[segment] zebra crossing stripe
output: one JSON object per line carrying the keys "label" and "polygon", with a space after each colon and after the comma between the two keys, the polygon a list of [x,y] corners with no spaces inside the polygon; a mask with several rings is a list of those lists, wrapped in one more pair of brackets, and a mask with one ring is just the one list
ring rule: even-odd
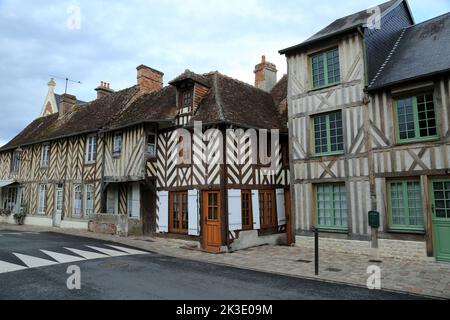
{"label": "zebra crossing stripe", "polygon": [[59,263],[70,263],[74,262],[83,261],[86,259],[84,258],[78,257],[65,254],[58,253],[45,250],[39,250],[49,256],[55,260]]}
{"label": "zebra crossing stripe", "polygon": [[87,247],[105,254],[112,257],[128,256],[129,254],[129,253],[117,251],[115,250],[106,249],[92,246],[87,246]]}
{"label": "zebra crossing stripe", "polygon": [[112,247],[114,249],[126,252],[126,253],[134,255],[144,255],[149,253],[147,252],[146,252],[138,250],[128,248],[112,245],[107,245],[108,247]]}
{"label": "zebra crossing stripe", "polygon": [[27,267],[22,266],[6,262],[2,261],[0,261],[0,274],[5,273],[12,272],[16,271],[23,270],[27,269]]}
{"label": "zebra crossing stripe", "polygon": [[86,259],[97,259],[108,258],[108,256],[106,255],[88,251],[81,250],[70,248],[64,248]]}
{"label": "zebra crossing stripe", "polygon": [[18,258],[26,265],[30,268],[37,268],[41,267],[54,265],[59,264],[56,262],[44,259],[26,255],[17,253],[12,253]]}

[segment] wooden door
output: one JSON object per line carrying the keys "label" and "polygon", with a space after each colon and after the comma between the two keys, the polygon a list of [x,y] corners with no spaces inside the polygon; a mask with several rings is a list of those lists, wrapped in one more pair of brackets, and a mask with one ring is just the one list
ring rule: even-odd
{"label": "wooden door", "polygon": [[53,226],[56,227],[60,227],[62,218],[63,203],[64,195],[63,185],[58,183],[55,187],[55,206],[53,220]]}
{"label": "wooden door", "polygon": [[291,203],[291,194],[289,190],[285,190],[285,205],[286,223],[287,243],[287,245],[290,245],[294,243],[292,228],[292,222]]}
{"label": "wooden door", "polygon": [[433,232],[436,255],[436,259],[439,261],[450,262],[450,179],[448,180],[433,181],[432,183],[433,211]]}
{"label": "wooden door", "polygon": [[220,251],[222,245],[221,230],[221,196],[220,192],[210,191],[203,193],[203,204],[202,208],[203,228],[203,249],[209,252],[216,253]]}

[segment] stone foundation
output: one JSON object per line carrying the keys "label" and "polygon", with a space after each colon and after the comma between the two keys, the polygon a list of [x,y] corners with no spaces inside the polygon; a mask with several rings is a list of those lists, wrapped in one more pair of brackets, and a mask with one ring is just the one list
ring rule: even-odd
{"label": "stone foundation", "polygon": [[263,245],[281,245],[286,244],[286,233],[279,234],[265,235],[259,236],[257,230],[253,230],[249,231],[239,231],[239,237],[232,242],[230,251],[235,251]]}
{"label": "stone foundation", "polygon": [[[408,259],[426,261],[435,261],[434,258],[427,257],[426,244],[425,242],[413,241],[393,240],[379,239],[379,249],[374,251],[371,247],[371,242],[367,241],[348,240],[328,238],[320,238],[319,245],[320,250],[331,251],[341,253],[358,254],[370,256],[375,256],[389,258]],[[296,246],[310,249],[314,249],[314,237],[308,236],[296,236]]]}

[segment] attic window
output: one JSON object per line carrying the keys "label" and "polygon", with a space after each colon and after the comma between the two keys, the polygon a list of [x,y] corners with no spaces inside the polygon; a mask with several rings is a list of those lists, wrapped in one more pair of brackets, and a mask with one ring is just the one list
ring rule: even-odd
{"label": "attic window", "polygon": [[182,91],[180,97],[180,115],[184,115],[188,114],[192,112],[193,96],[193,90],[190,88]]}

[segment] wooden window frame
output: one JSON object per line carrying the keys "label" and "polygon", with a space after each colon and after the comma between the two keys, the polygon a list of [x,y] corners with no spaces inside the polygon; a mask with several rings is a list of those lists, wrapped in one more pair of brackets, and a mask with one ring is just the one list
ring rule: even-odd
{"label": "wooden window frame", "polygon": [[[312,155],[315,157],[329,156],[336,155],[341,155],[345,153],[345,143],[344,126],[342,114],[342,110],[339,110],[331,112],[313,115],[311,117],[311,135]],[[332,151],[331,130],[331,125],[330,116],[333,114],[338,114],[339,112],[341,115],[341,120],[342,128],[341,126],[342,134],[342,150]],[[316,119],[320,118],[326,116],[326,136],[327,142],[326,146],[328,151],[322,152],[317,152],[316,147]],[[340,137],[340,135],[336,135],[336,139]],[[339,129],[338,127],[335,129]]]}
{"label": "wooden window frame", "polygon": [[[194,92],[193,87],[187,87],[189,88],[182,89],[180,92],[180,96],[179,105],[180,103],[179,111],[179,115],[182,116],[187,115],[191,115],[193,110]],[[185,97],[188,93],[190,96],[188,103],[188,105],[187,106],[185,102],[187,101]],[[184,112],[186,108],[187,108],[187,112]]]}
{"label": "wooden window frame", "polygon": [[[345,183],[326,183],[324,184],[318,184],[314,185],[314,192],[315,202],[316,210],[315,208],[316,218],[316,225],[319,229],[323,230],[338,231],[348,231],[348,213],[347,192]],[[336,186],[344,187],[345,193],[344,199],[345,201],[345,215],[346,223],[344,226],[343,224],[339,225],[335,223],[335,219],[336,211],[334,198],[335,198],[334,190],[332,189]],[[318,187],[329,187],[329,197],[330,209],[329,207],[330,215],[330,219],[331,223],[329,224],[320,223],[320,211],[319,213],[320,208],[319,204]],[[339,209],[342,210],[342,208]]]}
{"label": "wooden window frame", "polygon": [[[440,138],[437,116],[436,111],[436,101],[434,93],[430,92],[426,92],[413,95],[397,97],[394,101],[394,110],[395,132],[396,130],[395,136],[397,144],[401,144],[415,142],[431,141],[436,140]],[[419,117],[418,106],[418,97],[424,96],[427,103],[426,97],[430,95],[434,98],[432,99],[435,117],[434,119],[435,123],[436,134],[427,136],[421,136],[421,130]],[[400,101],[404,101],[410,99],[412,100],[413,118],[415,138],[401,138],[400,124],[398,108],[399,108],[398,104]],[[427,131],[431,128],[427,126]]]}
{"label": "wooden window frame", "polygon": [[[189,211],[188,200],[188,191],[177,191],[175,192],[170,192],[169,195],[169,233],[179,234],[186,235],[188,234],[189,226],[189,214],[188,209]],[[179,223],[179,227],[174,227],[174,202],[176,196],[179,202],[179,207],[180,209],[178,213]],[[185,206],[187,218],[186,224],[186,228],[183,228],[184,219],[183,218],[183,207]],[[184,196],[186,201],[183,201]]]}
{"label": "wooden window frame", "polygon": [[[388,182],[387,188],[387,192],[389,208],[389,230],[396,231],[394,230],[403,231],[417,231],[421,232],[425,231],[425,220],[423,214],[424,204],[421,191],[421,185],[420,180],[416,179],[410,179],[404,180],[397,179]],[[419,194],[421,203],[422,225],[414,225],[410,223],[410,201],[413,199],[410,199],[410,195],[408,188],[408,183],[417,183],[419,187]],[[394,211],[392,192],[392,188],[394,184],[401,184],[402,199],[403,211],[403,218],[406,223],[400,224],[395,224],[394,221],[393,209]]]}
{"label": "wooden window frame", "polygon": [[114,157],[117,157],[121,155],[123,147],[123,133],[121,132],[115,132],[113,136],[112,152]]}
{"label": "wooden window frame", "polygon": [[50,143],[43,143],[41,146],[40,164],[40,168],[42,168],[44,169],[49,167],[50,161]]}
{"label": "wooden window frame", "polygon": [[[278,226],[277,214],[276,205],[276,195],[275,190],[271,189],[266,190],[259,190],[260,219],[261,230],[269,230],[276,229]],[[270,218],[271,221],[265,221],[269,217],[266,211],[267,197],[266,197],[269,193],[272,199],[271,204],[272,202]]]}
{"label": "wooden window frame", "polygon": [[[242,190],[241,193],[241,202],[242,226],[242,230],[253,230],[253,218],[252,197],[252,191],[250,190]],[[245,197],[248,197],[247,201],[247,205],[245,208]],[[246,220],[248,215],[248,223],[245,223]]]}
{"label": "wooden window frame", "polygon": [[[341,83],[341,75],[340,66],[341,68],[339,48],[338,47],[334,47],[329,49],[313,54],[309,56],[310,68],[310,72],[311,86],[312,90],[316,90],[328,87],[337,85]],[[333,79],[336,77],[335,73],[331,82],[330,80],[328,66],[328,54],[333,53],[333,55],[335,51],[339,55],[337,56],[338,62],[338,69],[339,73],[337,76],[340,79],[337,81]],[[314,59],[322,56],[322,65],[324,72],[324,85],[319,84],[315,85],[315,74],[314,63],[315,65]],[[336,63],[334,62],[333,67]]]}
{"label": "wooden window frame", "polygon": [[[95,198],[95,186],[92,184],[86,184],[84,190],[84,215],[85,217],[89,217],[90,215],[94,214]],[[88,195],[91,193],[92,195],[92,201],[91,199],[88,203]],[[89,203],[92,202],[92,208],[90,205],[88,208],[88,204]],[[93,189],[90,191],[88,191],[89,186],[90,187]]]}
{"label": "wooden window frame", "polygon": [[85,164],[94,164],[96,163],[97,153],[97,136],[95,135],[90,135],[86,137]]}

